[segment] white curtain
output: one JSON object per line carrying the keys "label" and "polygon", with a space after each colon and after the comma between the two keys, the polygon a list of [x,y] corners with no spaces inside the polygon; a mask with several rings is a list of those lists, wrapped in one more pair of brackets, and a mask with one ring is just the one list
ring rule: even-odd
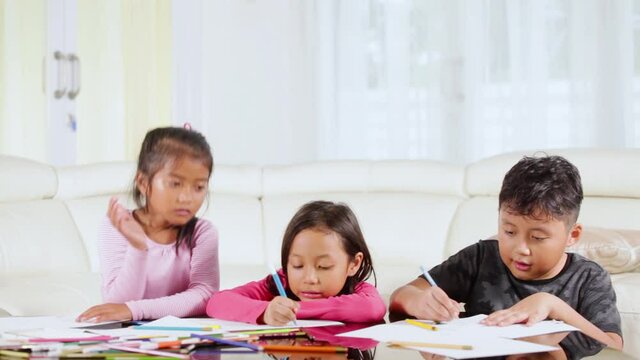
{"label": "white curtain", "polygon": [[636,0],[548,0],[488,0],[484,1],[442,0],[338,1],[315,2],[315,86],[318,114],[318,158],[323,159],[348,159],[424,158],[465,163],[505,151],[576,147],[640,147],[640,3]]}

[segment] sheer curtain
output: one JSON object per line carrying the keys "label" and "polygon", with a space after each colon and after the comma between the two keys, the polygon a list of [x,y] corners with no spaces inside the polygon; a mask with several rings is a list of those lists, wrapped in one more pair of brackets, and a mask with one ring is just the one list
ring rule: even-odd
{"label": "sheer curtain", "polygon": [[318,105],[318,155],[320,159],[368,158],[424,158],[465,163],[506,151],[574,147],[640,147],[640,2],[627,0],[613,1],[584,0],[522,1],[405,0],[371,1],[319,1],[315,3],[315,83]]}

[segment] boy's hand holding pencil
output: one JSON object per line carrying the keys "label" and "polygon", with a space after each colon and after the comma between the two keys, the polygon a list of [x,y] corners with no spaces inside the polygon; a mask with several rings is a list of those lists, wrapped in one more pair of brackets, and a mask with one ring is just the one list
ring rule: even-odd
{"label": "boy's hand holding pencil", "polygon": [[458,318],[459,316],[461,305],[457,302],[449,298],[447,294],[439,287],[437,285],[425,267],[421,267],[422,273],[427,280],[430,286],[423,291],[421,293],[416,299],[417,303],[415,316],[421,319],[425,319],[437,321],[449,321]]}

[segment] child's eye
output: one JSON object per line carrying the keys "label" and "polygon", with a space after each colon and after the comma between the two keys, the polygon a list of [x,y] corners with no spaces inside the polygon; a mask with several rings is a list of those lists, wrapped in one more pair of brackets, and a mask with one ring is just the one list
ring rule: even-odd
{"label": "child's eye", "polygon": [[171,181],[170,184],[171,187],[178,187],[180,186],[180,182],[176,181]]}
{"label": "child's eye", "polygon": [[532,236],[533,239],[537,241],[541,241],[546,239],[546,237],[540,237]]}
{"label": "child's eye", "polygon": [[323,270],[329,270],[334,266],[318,266],[318,269]]}
{"label": "child's eye", "polygon": [[291,265],[292,268],[296,269],[300,269],[304,266],[300,265]]}
{"label": "child's eye", "polygon": [[509,236],[513,236],[514,234],[514,232],[512,231],[505,230],[504,233]]}

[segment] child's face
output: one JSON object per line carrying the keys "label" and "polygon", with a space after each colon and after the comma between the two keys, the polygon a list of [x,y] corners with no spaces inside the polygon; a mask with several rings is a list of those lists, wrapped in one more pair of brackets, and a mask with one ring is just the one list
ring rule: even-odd
{"label": "child's face", "polygon": [[139,190],[146,196],[150,215],[160,219],[171,225],[184,225],[197,214],[206,196],[208,189],[209,169],[201,162],[187,156],[174,162],[167,163],[154,177],[151,184],[150,197],[145,179],[138,179]]}
{"label": "child's face", "polygon": [[567,226],[564,221],[551,218],[534,218],[511,213],[504,209],[500,209],[499,216],[499,231],[498,236],[500,256],[503,262],[515,277],[522,280],[536,280],[549,279],[559,274],[565,264],[567,256],[564,249],[578,241],[581,230],[581,225],[577,224],[572,227],[571,231],[567,231]]}
{"label": "child's face", "polygon": [[341,240],[335,232],[312,229],[305,229],[294,238],[287,261],[287,279],[291,291],[302,301],[322,299],[337,295],[343,287],[348,276],[355,275],[361,264],[364,255],[359,252],[352,260],[344,249]]}

